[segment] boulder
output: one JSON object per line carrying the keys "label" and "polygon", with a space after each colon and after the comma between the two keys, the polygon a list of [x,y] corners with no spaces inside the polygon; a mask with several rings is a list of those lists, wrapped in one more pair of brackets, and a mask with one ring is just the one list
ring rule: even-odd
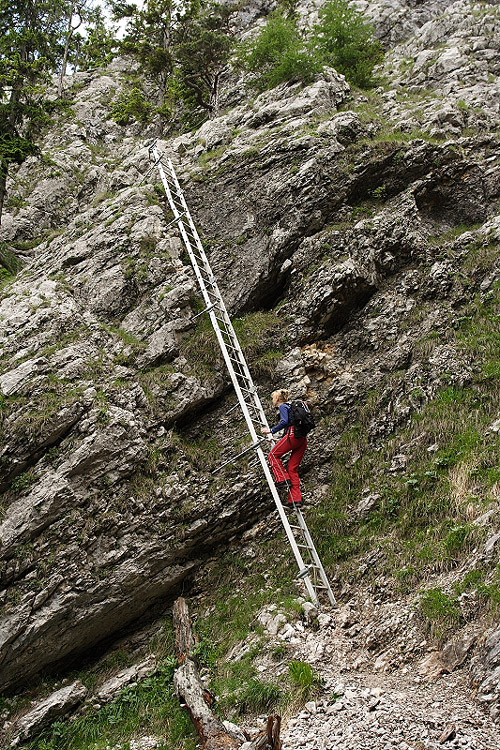
{"label": "boulder", "polygon": [[37,705],[16,722],[14,726],[8,729],[14,736],[11,743],[12,747],[28,742],[53,721],[62,717],[71,712],[85,700],[88,691],[81,681],[78,680],[52,694],[46,699]]}

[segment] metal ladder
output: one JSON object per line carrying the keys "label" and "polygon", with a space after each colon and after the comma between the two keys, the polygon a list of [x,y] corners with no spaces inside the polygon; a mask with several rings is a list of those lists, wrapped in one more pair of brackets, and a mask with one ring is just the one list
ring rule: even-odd
{"label": "metal ladder", "polygon": [[309,596],[315,604],[319,604],[318,594],[322,591],[326,592],[331,605],[336,606],[335,598],[305,521],[300,509],[294,508],[296,522],[290,523],[281,502],[263,447],[268,441],[262,438],[260,431],[262,427],[268,428],[268,423],[248,367],[217,284],[188,208],[171,160],[163,158],[154,142],[149,149],[150,158],[158,169],[174,219],[166,227],[177,225],[191,262],[205,303],[205,309],[201,312],[209,315],[251,437],[254,449],[262,467],[291,547],[299,567],[298,578],[303,580]]}

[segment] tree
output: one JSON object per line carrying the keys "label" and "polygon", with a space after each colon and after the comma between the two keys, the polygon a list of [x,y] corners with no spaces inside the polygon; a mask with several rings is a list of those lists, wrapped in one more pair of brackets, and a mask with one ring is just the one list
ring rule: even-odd
{"label": "tree", "polygon": [[70,62],[76,70],[87,70],[97,67],[103,67],[109,64],[114,57],[117,46],[117,41],[115,37],[115,29],[107,27],[101,8],[97,6],[89,11],[86,24],[86,36],[82,38],[79,34],[78,43],[75,45],[70,58]]}
{"label": "tree", "polygon": [[312,43],[324,64],[332,66],[339,72],[345,75],[348,81],[362,88],[368,88],[374,85],[375,81],[373,74],[374,66],[381,61],[383,57],[382,44],[373,36],[373,28],[365,20],[362,14],[349,4],[349,0],[329,0],[319,13],[319,21],[313,29]]}
{"label": "tree", "polygon": [[167,90],[167,83],[173,69],[172,46],[172,36],[174,21],[174,8],[175,0],[146,0],[142,8],[138,8],[135,4],[114,0],[111,4],[114,20],[128,19],[125,36],[120,44],[120,49],[123,53],[133,55],[139,62],[144,73],[157,82],[159,89],[162,104]]}
{"label": "tree", "polygon": [[129,19],[125,35],[120,45],[121,51],[132,55],[139,61],[142,72],[158,85],[160,102],[164,109],[179,100],[188,103],[190,109],[212,114],[217,111],[221,77],[226,68],[234,44],[229,21],[232,12],[231,8],[208,1],[198,0],[147,0],[141,9],[123,0],[113,0],[112,5],[114,19]]}
{"label": "tree", "polygon": [[183,14],[175,28],[173,42],[173,57],[175,65],[174,78],[174,87],[177,94],[183,99],[212,115],[216,113],[219,105],[220,79],[227,67],[229,58],[234,46],[234,42],[229,23],[232,10],[226,6],[215,4],[210,4],[204,7],[193,5]]}
{"label": "tree", "polygon": [[[113,58],[117,44],[114,34],[114,30],[107,27],[100,5],[93,6],[94,0],[68,0],[67,5],[67,24],[63,56],[58,81],[58,96],[61,97],[63,92],[63,79],[67,72],[68,64],[74,71],[107,65]],[[78,31],[82,26],[84,30],[83,36]]]}
{"label": "tree", "polygon": [[330,0],[320,11],[318,24],[301,32],[298,28],[292,1],[289,11],[278,10],[270,15],[266,24],[255,38],[240,47],[239,58],[244,68],[257,74],[255,84],[261,90],[273,87],[284,81],[301,81],[308,84],[325,66],[332,66],[352,83],[361,87],[369,87],[375,84],[373,73],[375,65],[382,60],[383,54],[381,43],[373,36],[373,29],[365,20],[362,14],[349,4],[349,0]]}
{"label": "tree", "polygon": [[67,16],[67,6],[64,0],[0,0],[0,222],[2,214],[9,168],[12,163],[20,164],[29,156],[38,152],[34,137],[42,123],[47,121],[48,104],[43,95],[42,86],[48,79],[51,72],[55,70],[62,56],[65,20]]}
{"label": "tree", "polygon": [[68,57],[70,50],[73,37],[78,28],[81,26],[85,19],[88,8],[88,4],[89,0],[71,0],[67,8],[67,25],[63,55],[58,80],[58,96],[61,97],[63,92],[63,79],[66,74],[67,69]]}

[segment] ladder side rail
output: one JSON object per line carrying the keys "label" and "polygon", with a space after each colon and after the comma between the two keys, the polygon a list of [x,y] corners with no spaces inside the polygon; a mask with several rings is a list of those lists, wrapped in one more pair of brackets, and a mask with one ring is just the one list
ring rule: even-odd
{"label": "ladder side rail", "polygon": [[[293,552],[300,571],[302,571],[306,566],[291,527],[287,515],[281,502],[265,453],[260,445],[256,450],[259,458],[270,489],[289,542]],[[307,575],[303,579],[309,595],[314,603],[318,605],[318,597],[311,580],[311,576]]]}
{"label": "ladder side rail", "polygon": [[[257,441],[259,437],[256,431],[228,353],[227,347],[213,309],[208,312],[213,327],[238,399],[244,415],[253,441]],[[211,306],[211,301],[206,290],[205,281],[200,272],[197,261],[193,254],[190,242],[183,225],[183,221],[179,220],[178,224],[180,232],[188,253],[207,307]],[[252,380],[246,364],[240,346],[226,310],[222,297],[214,279],[214,291],[220,305],[220,309],[228,322],[236,344],[235,348],[242,365],[245,364],[245,375],[253,386]],[[181,217],[178,209],[172,198],[170,187],[160,160],[158,167],[169,204],[176,218]],[[262,408],[259,401],[260,410],[263,418],[263,426],[269,427]],[[192,222],[185,200],[183,199],[186,216]],[[155,146],[153,153],[156,159],[158,153]],[[169,160],[169,165],[174,176],[173,166]],[[182,196],[182,192],[176,180],[179,192]],[[206,263],[210,269],[207,259]]]}
{"label": "ladder side rail", "polygon": [[[262,407],[258,398],[251,374],[245,359],[241,350],[237,336],[228,314],[222,297],[216,283],[214,276],[185,199],[184,195],[177,178],[171,159],[168,159],[168,168],[170,172],[171,178],[175,185],[178,197],[183,209],[182,214],[186,217],[198,251],[203,262],[204,270],[212,282],[217,293],[219,306],[219,310],[222,314],[227,330],[227,335],[231,340],[238,352],[241,366],[249,383],[254,390],[257,397],[256,403],[260,408],[263,418],[263,426],[268,426]],[[188,251],[193,266],[198,266],[196,256],[194,262],[192,255],[194,255],[192,250],[189,236],[186,237],[187,233],[182,221],[180,221],[179,226],[183,239]],[[164,183],[164,187],[169,198],[169,202],[174,213],[178,210],[174,202],[170,202],[171,195],[168,181],[165,177]],[[155,145],[153,149],[153,154],[157,160],[160,156]],[[161,160],[158,165],[161,171],[163,171]]]}
{"label": "ladder side rail", "polygon": [[[254,391],[254,401],[262,417],[262,426],[268,427],[267,420],[254,385],[252,377],[245,358],[242,351],[235,331],[219,290],[217,286],[217,291],[220,297],[222,315],[228,332],[228,337],[230,337],[238,352],[241,366],[250,386]],[[171,159],[167,159],[168,167],[175,186],[191,231],[196,243],[196,246],[203,261],[207,274],[215,281],[212,270],[200,239],[195,225],[193,221],[182,190],[177,178]],[[182,233],[182,223],[179,226]]]}
{"label": "ladder side rail", "polygon": [[317,566],[318,572],[322,582],[325,586],[327,590],[329,600],[334,607],[337,603],[329,582],[311,536],[309,530],[300,510],[297,508],[295,509],[299,524],[308,548],[308,550],[315,565]]}
{"label": "ladder side rail", "polygon": [[190,244],[185,235],[185,231],[182,225],[182,220],[181,213],[178,209],[173,199],[170,186],[164,170],[162,161],[156,146],[154,146],[152,150],[169,204],[176,220],[187,250],[205,303],[207,307],[212,304],[206,288],[205,282],[199,270],[195,259],[193,259]]}

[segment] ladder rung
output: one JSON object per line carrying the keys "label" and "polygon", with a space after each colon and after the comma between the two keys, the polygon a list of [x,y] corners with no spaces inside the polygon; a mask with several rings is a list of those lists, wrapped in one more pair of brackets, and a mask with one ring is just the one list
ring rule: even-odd
{"label": "ladder rung", "polygon": [[[240,363],[236,360],[230,357],[229,357],[234,364],[234,366],[238,366],[241,367],[241,363]],[[241,377],[242,375],[243,374],[235,371],[235,375]]]}
{"label": "ladder rung", "polygon": [[242,387],[244,386],[240,385],[241,390],[244,391],[246,392],[244,393],[251,393],[253,397],[256,393],[255,386],[252,388],[244,388]]}
{"label": "ladder rung", "polygon": [[241,378],[248,380],[248,379],[244,372],[243,371],[243,365],[242,365],[240,360],[238,359],[234,359],[234,357],[231,357],[231,361],[238,365],[238,367],[242,368],[242,372],[236,372],[236,369],[234,374],[238,377]]}
{"label": "ladder rung", "polygon": [[194,320],[205,313],[207,313],[211,311],[214,307],[216,303],[212,303],[200,312],[196,314],[193,318],[193,320]]}
{"label": "ladder rung", "polygon": [[165,229],[166,231],[169,227],[182,220],[182,217],[183,213],[180,213],[180,214],[166,225]]}
{"label": "ladder rung", "polygon": [[[251,421],[256,425],[263,427],[267,425],[264,419],[262,419],[258,414],[257,416],[253,416],[255,417],[250,416]],[[271,444],[269,440],[269,449],[271,446]]]}
{"label": "ladder rung", "polygon": [[230,330],[226,331],[224,331],[224,335],[226,335],[232,341],[234,341],[234,337],[235,339],[233,332]]}
{"label": "ladder rung", "polygon": [[[240,361],[229,355],[228,354],[229,359],[233,362],[240,367],[242,367],[242,365]],[[235,373],[238,374],[240,373]]]}
{"label": "ladder rung", "polygon": [[239,349],[233,345],[227,342],[224,342],[225,347],[231,349],[234,351],[239,352]]}
{"label": "ladder rung", "polygon": [[202,279],[204,284],[213,288],[217,288],[217,285],[215,281],[212,281],[208,279],[204,279],[204,278]]}
{"label": "ladder rung", "polygon": [[206,284],[207,283],[211,284],[212,286],[216,286],[216,282],[214,278],[207,273],[204,269],[199,267],[198,271],[199,270],[201,274],[205,274],[204,280]]}

